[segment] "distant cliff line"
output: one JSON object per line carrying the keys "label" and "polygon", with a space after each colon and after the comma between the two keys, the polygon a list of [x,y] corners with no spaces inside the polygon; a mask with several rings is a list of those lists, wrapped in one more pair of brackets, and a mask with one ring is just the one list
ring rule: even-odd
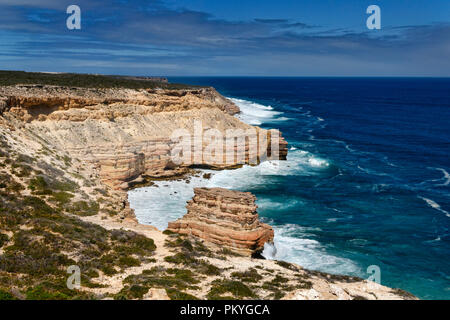
{"label": "distant cliff line", "polygon": [[0,70],[0,86],[10,86],[20,84],[25,85],[29,84],[40,85],[47,85],[71,87],[98,88],[118,88],[141,89],[158,88],[167,89],[200,88],[201,86],[188,85],[182,84],[169,83],[167,77],[153,76],[131,76],[111,75],[89,74],[67,73],[35,72],[16,71]]}

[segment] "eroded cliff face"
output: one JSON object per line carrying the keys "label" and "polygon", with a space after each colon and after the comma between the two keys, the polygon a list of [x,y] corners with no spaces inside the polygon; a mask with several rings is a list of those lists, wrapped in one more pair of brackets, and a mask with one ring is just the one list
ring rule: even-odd
{"label": "eroded cliff face", "polygon": [[190,236],[197,237],[222,248],[226,248],[241,254],[252,256],[258,255],[264,248],[266,242],[272,243],[274,235],[272,227],[259,221],[255,203],[256,197],[252,194],[248,192],[242,192],[218,188],[194,188],[194,198],[187,203],[187,214],[180,219],[169,223],[167,230],[177,233]]}
{"label": "eroded cliff face", "polygon": [[[235,105],[220,95],[213,88],[172,90],[153,89],[149,90],[67,88],[43,86],[15,86],[0,88],[0,98],[3,102],[3,117],[10,120],[4,123],[11,129],[25,128],[56,148],[68,152],[71,156],[93,164],[98,167],[102,180],[111,187],[124,190],[149,178],[174,176],[186,173],[189,167],[200,166],[222,169],[244,164],[256,164],[266,159],[277,158],[286,159],[287,144],[277,130],[269,131],[248,125],[231,116],[239,111]],[[205,152],[212,143],[200,140],[200,155],[194,153],[186,159],[186,149],[193,149],[198,137],[210,136],[211,130],[216,135],[221,134],[221,143],[211,158]],[[174,161],[174,148],[185,149],[182,161]],[[185,141],[173,134],[181,130],[191,137]],[[230,141],[227,132],[233,132],[231,150],[226,148]],[[236,157],[231,153],[239,151],[243,157]],[[256,139],[247,137],[250,130]],[[276,148],[273,147],[274,136],[277,137]]]}
{"label": "eroded cliff face", "polygon": [[232,115],[239,112],[239,108],[222,96],[213,88],[173,89],[141,89],[109,88],[73,88],[58,86],[34,85],[0,86],[0,116],[5,110],[16,114],[23,120],[29,122],[36,119],[45,120],[48,115],[56,111],[66,110],[74,108],[83,108],[87,106],[104,105],[110,105],[116,103],[149,106],[148,112],[168,111],[173,110],[208,107],[216,107],[227,113]]}
{"label": "eroded cliff face", "polygon": [[[352,277],[340,276],[305,270],[296,265],[278,261],[248,258],[249,253],[260,251],[265,242],[273,241],[273,232],[270,226],[258,222],[253,195],[225,190],[196,190],[196,196],[188,205],[188,215],[173,224],[174,230],[182,232],[168,235],[150,226],[138,224],[126,199],[126,193],[116,189],[127,188],[134,178],[145,175],[161,177],[181,173],[188,168],[170,162],[167,156],[170,149],[169,134],[178,127],[194,133],[195,119],[202,124],[202,130],[253,129],[266,134],[270,139],[277,134],[246,125],[231,116],[237,110],[213,90],[207,88],[202,96],[190,90],[160,91],[117,89],[88,89],[35,86],[0,87],[0,293],[16,298],[91,299],[169,299],[189,298],[212,299],[396,299],[416,299],[411,294]],[[67,267],[74,264],[82,266],[83,278],[80,290],[67,290],[63,284],[67,281]],[[209,241],[245,255],[237,255],[230,250],[212,251],[205,245]],[[280,138],[278,152],[281,159],[287,155],[286,143]],[[236,144],[236,148],[252,149],[250,142]],[[245,151],[245,161],[250,162],[255,154]],[[262,148],[257,157],[265,153],[273,157],[272,151]],[[225,166],[211,161],[209,165]]]}

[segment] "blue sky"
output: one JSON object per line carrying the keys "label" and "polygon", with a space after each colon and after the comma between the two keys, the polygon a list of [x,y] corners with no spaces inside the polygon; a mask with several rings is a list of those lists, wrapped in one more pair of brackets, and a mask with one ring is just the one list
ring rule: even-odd
{"label": "blue sky", "polygon": [[[293,76],[450,76],[450,0],[280,0],[276,1],[260,0],[72,0],[0,0],[0,69],[35,71],[76,72],[141,75]],[[82,30],[68,30],[66,26],[66,8],[73,3],[79,5],[82,12]],[[381,9],[382,30],[368,30],[366,26],[366,7],[376,3]]]}

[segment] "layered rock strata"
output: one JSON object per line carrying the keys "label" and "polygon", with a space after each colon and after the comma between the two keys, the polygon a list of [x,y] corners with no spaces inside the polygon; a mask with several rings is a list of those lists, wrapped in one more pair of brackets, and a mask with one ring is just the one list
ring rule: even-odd
{"label": "layered rock strata", "polygon": [[242,192],[229,190],[221,188],[194,188],[195,196],[187,203],[187,214],[180,219],[169,223],[167,230],[177,233],[196,237],[223,248],[227,248],[238,253],[251,256],[258,254],[262,251],[266,242],[273,243],[274,230],[268,225],[260,222],[256,211],[257,207],[255,203],[256,197],[248,192]]}
{"label": "layered rock strata", "polygon": [[216,107],[227,113],[232,115],[240,112],[239,108],[230,101],[222,96],[213,88],[171,89],[136,89],[114,88],[73,88],[58,86],[28,85],[0,86],[0,115],[6,111],[13,112],[23,120],[29,122],[33,120],[46,120],[47,116],[57,111],[68,110],[74,108],[82,108],[101,104],[108,105],[117,103],[135,105],[147,106],[146,112],[154,112],[187,109],[192,108],[194,102],[196,108],[209,107]]}
{"label": "layered rock strata", "polygon": [[[0,88],[0,107],[3,111],[4,118],[17,120],[5,122],[12,131],[24,126],[42,140],[58,149],[65,150],[72,157],[94,164],[99,170],[102,180],[111,187],[124,190],[149,178],[176,176],[187,172],[189,168],[199,166],[219,169],[235,167],[244,164],[255,164],[268,159],[286,159],[288,145],[277,130],[265,130],[245,124],[231,115],[240,110],[212,88],[171,90],[163,89],[136,90],[132,89],[108,89],[70,88],[47,86],[14,86]],[[183,131],[181,136],[175,133]]]}

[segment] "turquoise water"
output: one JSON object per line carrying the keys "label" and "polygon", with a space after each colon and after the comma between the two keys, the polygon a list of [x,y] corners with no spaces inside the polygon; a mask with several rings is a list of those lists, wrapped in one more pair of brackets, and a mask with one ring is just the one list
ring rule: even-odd
{"label": "turquoise water", "polygon": [[[170,81],[214,86],[222,94],[231,98],[241,107],[243,121],[269,128],[279,128],[289,143],[289,158],[275,171],[269,162],[258,168],[246,167],[238,170],[216,173],[210,181],[195,179],[187,186],[177,182],[160,183],[162,188],[149,188],[130,193],[130,200],[140,220],[164,228],[167,222],[184,214],[184,201],[192,197],[192,187],[198,185],[227,187],[252,192],[257,196],[260,216],[275,228],[275,250],[269,247],[265,250],[265,257],[295,262],[309,268],[328,272],[368,277],[367,268],[372,264],[380,267],[382,284],[407,290],[424,299],[450,299],[450,159],[450,79],[316,78],[171,78]],[[151,208],[148,204],[153,199],[160,199]],[[161,202],[163,195],[167,201]]]}

